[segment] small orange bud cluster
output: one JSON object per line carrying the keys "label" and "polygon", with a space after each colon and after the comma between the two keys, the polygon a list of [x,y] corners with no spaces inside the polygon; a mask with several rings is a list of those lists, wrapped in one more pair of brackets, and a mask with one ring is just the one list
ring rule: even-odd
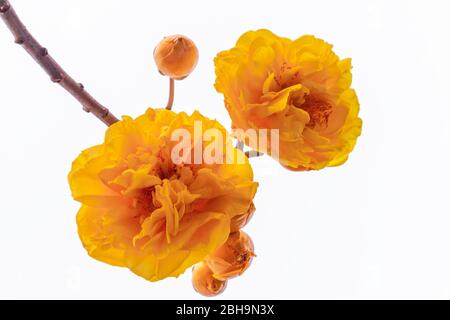
{"label": "small orange bud cluster", "polygon": [[246,225],[255,211],[253,203],[247,212],[232,219],[231,226],[231,232],[226,242],[214,252],[214,254],[208,256],[205,260],[194,267],[192,281],[194,287],[196,291],[205,296],[211,297],[220,294],[225,290],[228,280],[241,275],[247,270],[251,263],[254,256],[254,245],[249,235],[239,229]]}

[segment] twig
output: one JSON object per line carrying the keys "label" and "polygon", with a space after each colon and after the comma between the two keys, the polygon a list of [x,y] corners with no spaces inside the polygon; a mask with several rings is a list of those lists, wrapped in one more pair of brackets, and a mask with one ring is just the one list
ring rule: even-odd
{"label": "twig", "polygon": [[171,110],[173,105],[174,99],[174,92],[175,88],[174,79],[172,78],[170,78],[169,87],[169,97],[168,102],[166,108],[167,110]]}
{"label": "twig", "polygon": [[107,125],[109,126],[118,121],[118,120],[107,108],[103,106],[97,101],[85,90],[83,85],[77,82],[67,74],[49,54],[47,49],[41,46],[37,40],[30,34],[19,18],[8,0],[0,0],[0,16],[13,34],[15,38],[15,42],[21,45],[47,73],[50,77],[51,81],[59,84],[81,103],[85,112],[90,112]]}
{"label": "twig", "polygon": [[242,141],[238,140],[236,144],[236,148],[242,151],[243,151],[244,147],[244,143]]}
{"label": "twig", "polygon": [[[264,155],[264,153],[260,152],[257,151],[252,149],[252,150],[245,151],[244,153],[247,158],[259,157]],[[244,150],[244,142],[238,139],[236,144],[235,148],[242,151]]]}
{"label": "twig", "polygon": [[250,150],[245,152],[245,155],[249,158],[259,157],[264,155],[265,154],[254,150]]}

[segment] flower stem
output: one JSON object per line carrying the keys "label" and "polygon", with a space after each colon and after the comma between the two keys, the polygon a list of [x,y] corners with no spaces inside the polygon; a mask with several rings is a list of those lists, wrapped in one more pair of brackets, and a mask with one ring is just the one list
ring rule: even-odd
{"label": "flower stem", "polygon": [[83,85],[77,82],[66,73],[62,68],[49,54],[47,49],[41,46],[37,40],[29,33],[24,24],[20,20],[12,6],[8,0],[0,0],[0,16],[15,37],[15,42],[23,47],[33,58],[47,73],[52,81],[60,85],[82,104],[84,111],[92,113],[94,115],[107,125],[109,126],[118,121],[118,119],[105,107],[97,101],[85,90]]}
{"label": "flower stem", "polygon": [[170,78],[169,87],[169,97],[168,102],[166,108],[167,110],[171,110],[173,105],[174,99],[174,94],[175,88],[174,79],[172,78]]}
{"label": "flower stem", "polygon": [[254,150],[250,150],[245,152],[245,155],[249,158],[259,157],[264,155],[265,154]]}

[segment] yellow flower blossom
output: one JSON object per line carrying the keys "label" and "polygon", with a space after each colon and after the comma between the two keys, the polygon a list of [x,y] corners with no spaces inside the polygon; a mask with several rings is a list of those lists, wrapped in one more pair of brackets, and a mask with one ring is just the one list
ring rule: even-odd
{"label": "yellow flower blossom", "polygon": [[[329,166],[336,166],[345,162],[354,147],[357,137],[361,134],[362,120],[358,118],[359,104],[355,91],[351,87],[352,80],[350,59],[341,60],[332,50],[332,46],[324,41],[311,36],[303,36],[295,40],[279,37],[267,30],[249,31],[242,35],[234,48],[219,53],[215,59],[216,73],[215,88],[224,95],[226,106],[233,123],[233,128],[247,129],[279,129],[279,160],[281,164],[293,170],[316,170]],[[251,142],[249,136],[244,136],[245,142],[263,153],[257,144]],[[268,142],[269,153],[272,144]]]}
{"label": "yellow flower blossom", "polygon": [[[89,255],[98,260],[116,266],[127,267],[140,276],[152,281],[179,275],[214,252],[226,242],[229,236],[231,222],[234,217],[244,214],[250,209],[257,185],[253,180],[252,168],[246,158],[243,164],[233,163],[193,164],[173,163],[171,155],[176,142],[171,139],[172,133],[180,128],[193,132],[195,121],[200,121],[204,129],[216,128],[226,137],[226,131],[217,121],[209,120],[197,112],[190,115],[164,110],[148,109],[145,114],[135,119],[128,117],[108,128],[103,143],[83,151],[74,162],[69,177],[73,198],[82,204],[77,219],[79,236]],[[233,148],[224,150],[224,157],[236,156],[242,151]],[[226,138],[222,144],[228,145],[232,142]],[[192,138],[192,145],[199,143]]]}

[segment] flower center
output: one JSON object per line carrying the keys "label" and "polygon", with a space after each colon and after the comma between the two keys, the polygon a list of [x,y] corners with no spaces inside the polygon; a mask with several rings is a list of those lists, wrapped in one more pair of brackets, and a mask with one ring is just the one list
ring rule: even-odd
{"label": "flower center", "polygon": [[296,106],[307,112],[310,116],[310,120],[307,126],[312,129],[317,128],[323,129],[327,127],[330,114],[332,113],[332,106],[328,103],[312,95],[307,95],[305,98],[305,102],[300,106]]}
{"label": "flower center", "polygon": [[155,206],[153,204],[153,194],[156,187],[149,187],[144,189],[143,189],[134,197],[133,202],[133,207],[137,208],[134,218],[138,220],[139,224],[140,224],[155,210]]}
{"label": "flower center", "polygon": [[[327,129],[329,117],[332,112],[332,105],[325,100],[315,94],[303,92],[295,93],[291,96],[291,101],[294,106],[308,112],[310,119],[309,123],[306,126],[312,129]],[[299,67],[294,67],[290,66],[286,63],[283,63],[280,68],[278,73],[274,77],[273,79],[278,88],[271,88],[279,91],[285,89],[294,85],[302,83],[300,73]]]}

